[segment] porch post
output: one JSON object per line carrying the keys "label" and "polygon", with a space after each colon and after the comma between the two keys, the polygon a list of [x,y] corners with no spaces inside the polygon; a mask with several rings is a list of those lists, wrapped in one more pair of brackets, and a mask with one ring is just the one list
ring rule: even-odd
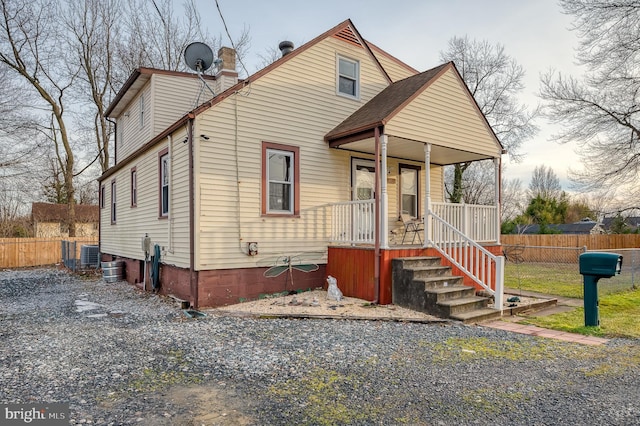
{"label": "porch post", "polygon": [[381,175],[380,220],[380,240],[382,248],[389,248],[388,221],[388,204],[387,181],[387,151],[388,137],[385,133],[381,133]]}
{"label": "porch post", "polygon": [[495,189],[495,193],[496,221],[495,228],[496,226],[496,242],[500,245],[501,233],[501,160],[498,156],[494,160]]}
{"label": "porch post", "polygon": [[427,246],[429,239],[429,232],[431,225],[431,213],[430,208],[431,202],[430,179],[430,160],[431,144],[427,143],[424,145],[425,165],[425,186],[424,209],[424,247],[428,247]]}

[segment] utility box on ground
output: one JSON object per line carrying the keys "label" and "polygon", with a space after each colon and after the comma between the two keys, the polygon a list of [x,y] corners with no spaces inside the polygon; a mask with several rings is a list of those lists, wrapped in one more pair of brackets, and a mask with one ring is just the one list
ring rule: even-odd
{"label": "utility box on ground", "polygon": [[623,256],[613,253],[590,252],[579,255],[579,270],[583,277],[585,326],[599,326],[599,316],[597,283],[600,278],[609,278],[620,274],[622,265]]}

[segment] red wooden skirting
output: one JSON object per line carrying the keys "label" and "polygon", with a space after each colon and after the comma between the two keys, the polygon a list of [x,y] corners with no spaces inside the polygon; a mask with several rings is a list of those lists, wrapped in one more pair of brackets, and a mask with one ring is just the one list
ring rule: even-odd
{"label": "red wooden skirting", "polygon": [[[375,267],[375,252],[373,247],[329,247],[328,253],[327,274],[337,278],[338,286],[345,296],[360,298],[366,300],[373,301],[375,296],[375,279],[374,275]],[[438,256],[437,250],[430,248],[405,248],[397,249],[381,249],[380,289],[379,304],[392,304],[392,272],[391,259],[399,257],[426,256]],[[464,274],[456,267],[452,267],[452,274],[464,276],[464,284],[481,288],[470,278]],[[494,254],[501,255],[501,246],[485,246],[487,250]],[[452,266],[449,262],[443,259],[442,265]],[[494,278],[495,278],[495,271],[491,271]]]}

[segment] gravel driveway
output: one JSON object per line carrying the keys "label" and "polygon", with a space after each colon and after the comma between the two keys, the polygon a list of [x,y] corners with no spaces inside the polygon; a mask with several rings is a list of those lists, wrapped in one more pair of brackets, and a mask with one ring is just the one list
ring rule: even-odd
{"label": "gravel driveway", "polygon": [[475,326],[370,321],[251,319],[211,314],[203,319],[187,319],[175,305],[161,297],[141,293],[126,283],[105,284],[100,278],[84,279],[55,269],[0,271],[0,403],[59,402],[70,404],[71,424],[146,425],[331,425],[335,424],[504,425],[640,425],[640,346],[636,340],[615,339],[600,347],[584,346]]}

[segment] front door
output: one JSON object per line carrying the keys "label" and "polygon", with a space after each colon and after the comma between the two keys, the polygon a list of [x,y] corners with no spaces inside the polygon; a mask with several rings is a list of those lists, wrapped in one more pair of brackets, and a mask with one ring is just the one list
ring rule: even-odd
{"label": "front door", "polygon": [[353,213],[353,225],[354,239],[358,241],[367,242],[371,242],[374,237],[374,211],[375,185],[375,162],[370,160],[356,159],[352,159],[352,186],[353,190],[352,199],[355,201],[360,201],[363,203],[358,203]]}

